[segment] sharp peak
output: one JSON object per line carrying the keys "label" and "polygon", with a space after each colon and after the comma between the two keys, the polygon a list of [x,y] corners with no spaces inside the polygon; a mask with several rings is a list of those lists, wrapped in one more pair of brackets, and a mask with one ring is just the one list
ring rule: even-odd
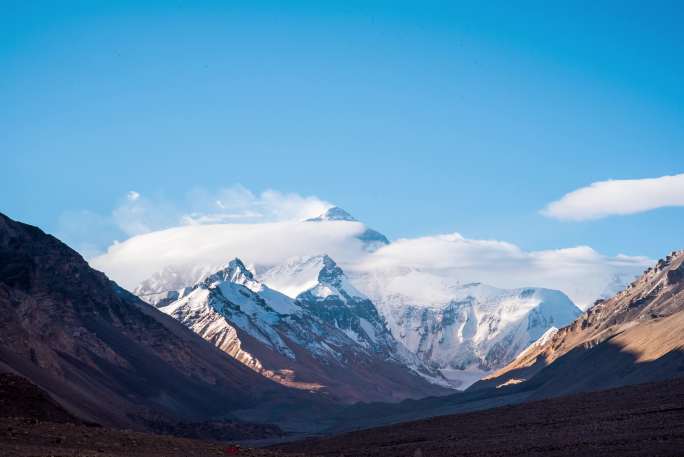
{"label": "sharp peak", "polygon": [[323,283],[325,282],[330,283],[334,283],[338,281],[340,277],[346,276],[344,272],[332,258],[326,254],[318,256],[323,262],[323,266],[319,272],[318,276],[319,282]]}
{"label": "sharp peak", "polygon": [[329,255],[324,253],[324,254],[309,256],[302,257],[301,260],[305,262],[314,262],[316,263],[321,262],[324,268],[327,267],[336,267],[337,265],[336,261]]}
{"label": "sharp peak", "polygon": [[313,258],[317,258],[320,259],[325,262],[333,262],[334,264],[334,260],[327,254],[325,253],[314,256]]}
{"label": "sharp peak", "polygon": [[244,263],[240,258],[236,257],[232,259],[226,264],[227,267],[234,268],[247,269]]}
{"label": "sharp peak", "polygon": [[321,221],[341,221],[358,222],[358,220],[345,210],[337,206],[332,206],[319,216],[305,220],[315,222]]}
{"label": "sharp peak", "polygon": [[254,280],[254,276],[251,270],[244,264],[242,260],[236,257],[226,263],[224,267],[214,273],[207,278],[215,280],[217,276],[222,278],[224,280],[228,280],[233,281],[236,279],[236,275],[242,275],[250,280]]}

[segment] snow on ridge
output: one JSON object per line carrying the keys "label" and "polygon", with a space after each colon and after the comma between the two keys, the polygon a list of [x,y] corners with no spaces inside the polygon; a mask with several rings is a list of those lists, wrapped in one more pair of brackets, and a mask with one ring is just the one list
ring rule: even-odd
{"label": "snow on ridge", "polygon": [[535,350],[537,348],[544,345],[553,338],[553,336],[560,330],[556,327],[551,326],[544,334],[525,349],[516,357],[516,360],[522,359],[528,354]]}
{"label": "snow on ridge", "polygon": [[464,388],[483,376],[513,360],[517,355],[545,333],[551,327],[561,327],[573,321],[581,311],[566,295],[559,291],[541,288],[503,289],[480,283],[465,283],[428,271],[412,268],[358,274],[353,272],[351,279],[362,291],[369,295],[380,311],[395,338],[424,362],[440,368],[442,373],[455,387]]}
{"label": "snow on ridge", "polygon": [[294,257],[282,264],[264,270],[258,275],[260,279],[274,289],[294,299],[303,293],[309,291],[322,297],[333,295],[340,295],[342,291],[353,297],[368,298],[353,285],[331,257],[326,254],[312,256]]}
{"label": "snow on ridge", "polygon": [[305,220],[305,222],[334,221],[342,221],[357,222],[359,221],[346,211],[338,206],[334,206],[329,208],[322,214],[316,217],[310,218]]}
{"label": "snow on ridge", "polygon": [[[335,311],[346,323],[338,328],[351,340],[367,348],[398,345],[394,350],[403,363],[418,372],[426,366],[438,367],[454,387],[465,388],[480,374],[485,374],[512,360],[551,327],[560,327],[572,321],[580,312],[562,292],[540,288],[503,289],[480,283],[464,283],[427,271],[411,268],[362,274],[353,271],[349,278],[331,257],[326,254],[291,258],[276,267],[249,269],[238,259],[232,259],[211,275],[201,268],[195,270],[210,285],[216,286],[227,299],[238,304],[247,315],[258,316],[263,325],[275,325],[280,316],[302,312],[300,300],[326,307],[347,303],[355,308],[353,313],[366,309],[360,303],[367,300],[380,317],[368,320],[360,314],[356,324],[350,324],[349,317],[341,308]],[[269,309],[264,309],[262,304],[254,300],[245,300],[237,286],[244,287],[260,297]],[[245,327],[261,341],[270,329],[255,330],[246,322]],[[174,292],[173,300],[181,299],[188,293],[186,288]],[[175,271],[168,272],[171,281],[179,279]],[[427,375],[440,385],[445,379]],[[320,308],[321,316],[331,312]],[[323,351],[322,346],[311,351]]]}

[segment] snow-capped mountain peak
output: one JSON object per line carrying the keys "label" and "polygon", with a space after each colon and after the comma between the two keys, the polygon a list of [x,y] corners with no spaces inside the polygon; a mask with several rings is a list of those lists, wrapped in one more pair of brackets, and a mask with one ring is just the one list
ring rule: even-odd
{"label": "snow-capped mountain peak", "polygon": [[340,281],[344,276],[342,269],[336,264],[332,258],[331,258],[326,254],[321,257],[322,264],[323,262],[323,267],[320,271],[318,277],[319,282],[323,282],[335,285],[339,285]]}
{"label": "snow-capped mountain peak", "polygon": [[[362,242],[365,249],[369,252],[373,252],[383,246],[390,244],[390,242],[385,235],[377,231],[367,227],[355,237]],[[323,222],[327,221],[340,222],[347,222],[360,223],[358,220],[342,208],[336,206],[330,208],[320,215],[316,217],[304,220],[307,222]]]}
{"label": "snow-capped mountain peak", "polygon": [[259,275],[259,279],[268,284],[275,289],[292,298],[297,298],[307,291],[322,298],[334,295],[345,301],[352,298],[367,299],[365,295],[354,287],[350,282],[344,272],[330,256],[325,254],[316,256],[294,258],[281,265],[266,270]]}
{"label": "snow-capped mountain peak", "polygon": [[[372,364],[378,368],[380,373],[361,374],[359,382],[374,384],[387,382],[381,370],[390,370],[391,378],[399,368],[402,381],[422,386],[430,392],[436,389],[421,378],[429,377],[429,372],[421,363],[408,365],[395,352],[396,343],[369,299],[358,297],[359,293],[349,284],[341,268],[327,254],[290,262],[284,270],[288,273],[298,273],[303,283],[311,286],[295,300],[267,286],[237,257],[223,267],[191,286],[175,291],[170,291],[155,304],[161,311],[173,317],[228,354],[264,376],[291,387],[310,390],[324,388],[333,377],[357,363]],[[368,390],[366,386],[358,398],[366,398]]]}
{"label": "snow-capped mountain peak", "polygon": [[239,258],[234,258],[222,269],[211,275],[206,278],[205,281],[210,283],[227,281],[243,285],[251,289],[261,286],[259,282],[255,281],[253,273],[251,272]]}
{"label": "snow-capped mountain peak", "polygon": [[316,217],[305,220],[308,222],[329,221],[342,221],[357,222],[359,221],[346,211],[340,207],[334,206],[325,211],[324,213]]}
{"label": "snow-capped mountain peak", "polygon": [[562,327],[576,318],[580,311],[565,294],[559,291],[539,288],[502,289],[481,283],[462,283],[455,279],[414,268],[397,271],[376,271],[371,274],[357,274],[351,278],[361,290],[367,293],[378,307],[394,337],[425,363],[437,368],[457,386],[463,388],[487,374],[505,365],[552,327]]}
{"label": "snow-capped mountain peak", "polygon": [[321,259],[323,264],[318,276],[318,281],[320,285],[334,289],[334,292],[344,300],[358,299],[367,300],[368,298],[354,287],[349,281],[343,271],[332,258],[327,255],[323,255]]}

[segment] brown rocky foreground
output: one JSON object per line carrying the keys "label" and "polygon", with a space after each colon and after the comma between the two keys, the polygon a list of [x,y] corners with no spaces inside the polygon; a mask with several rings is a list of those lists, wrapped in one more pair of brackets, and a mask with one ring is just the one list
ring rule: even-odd
{"label": "brown rocky foreground", "polygon": [[285,452],[305,452],[313,456],[380,457],[485,457],[536,456],[542,457],[589,456],[684,456],[684,378],[675,380],[625,387],[599,392],[588,393],[471,413],[441,417],[355,432],[322,439],[313,439],[276,446],[275,449]]}
{"label": "brown rocky foreground", "polygon": [[236,454],[232,453],[230,443],[211,442],[123,430],[118,430],[100,427],[90,427],[78,424],[45,422],[23,418],[0,418],[0,456],[7,457],[133,457],[215,457],[233,455],[249,457],[272,457],[284,455],[276,451],[242,449]]}
{"label": "brown rocky foreground", "polygon": [[[278,456],[279,452],[245,449],[236,450],[229,441],[223,439],[214,441],[200,440],[126,430],[114,429],[84,422],[69,413],[45,392],[22,377],[7,373],[0,373],[0,457],[95,456],[105,457],[134,456],[166,457],[181,456],[224,456],[228,455],[251,456]],[[203,436],[231,436],[230,430],[217,429],[214,423],[187,425],[204,425],[204,427],[174,427],[166,432],[184,435],[199,433]],[[244,427],[232,432],[245,432]],[[243,436],[251,437],[248,430]]]}
{"label": "brown rocky foreground", "polygon": [[30,391],[16,399],[27,403],[40,418],[0,417],[0,457],[78,456],[117,457],[129,456],[136,457],[201,457],[234,455],[251,457],[320,456],[370,457],[423,457],[584,456],[684,456],[684,379],[673,380],[552,399],[464,414],[454,415],[366,430],[326,438],[312,439],[274,446],[268,449],[241,449],[236,453],[230,451],[230,443],[205,441],[95,426],[81,423],[54,422],[71,419]]}

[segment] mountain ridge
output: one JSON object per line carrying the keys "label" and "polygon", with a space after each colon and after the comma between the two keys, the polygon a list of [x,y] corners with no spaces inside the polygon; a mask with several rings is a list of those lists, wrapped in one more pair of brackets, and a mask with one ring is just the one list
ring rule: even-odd
{"label": "mountain ridge", "polygon": [[170,292],[156,303],[158,308],[258,373],[289,387],[319,392],[344,402],[363,400],[396,400],[424,395],[447,393],[446,389],[430,383],[412,367],[405,366],[393,351],[395,343],[375,310],[374,305],[355,290],[347,281],[344,273],[328,255],[306,259],[307,267],[317,269],[316,284],[292,299],[270,288],[254,276],[239,259],[232,259],[226,267],[208,276],[193,286]]}

